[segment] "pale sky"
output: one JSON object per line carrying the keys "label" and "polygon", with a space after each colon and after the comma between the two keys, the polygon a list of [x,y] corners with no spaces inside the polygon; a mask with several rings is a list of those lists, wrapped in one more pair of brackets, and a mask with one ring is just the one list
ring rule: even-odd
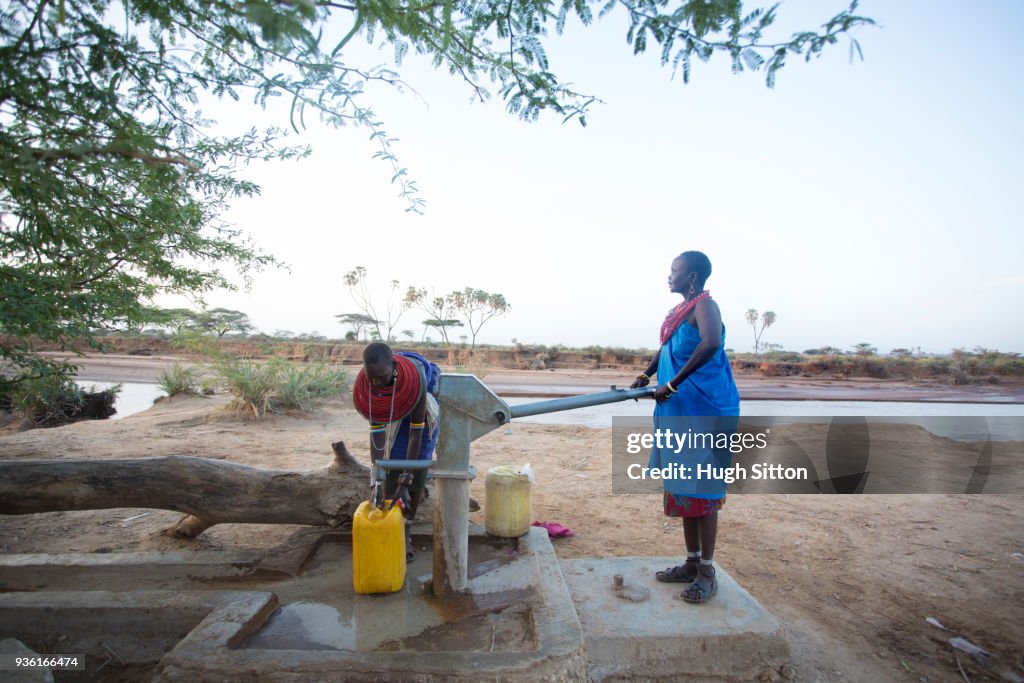
{"label": "pale sky", "polygon": [[[665,285],[671,259],[683,250],[702,249],[714,264],[708,287],[723,312],[728,348],[751,350],[754,337],[743,316],[748,308],[773,310],[779,318],[763,339],[792,350],[870,342],[883,351],[902,346],[943,353],[955,347],[1024,351],[1024,325],[1017,316],[1024,293],[1024,232],[1019,212],[1024,163],[1024,80],[1019,76],[1016,31],[1024,20],[1024,3],[1009,0],[974,3],[865,1],[859,10],[882,25],[857,31],[866,61],[850,63],[846,40],[813,62],[790,61],[769,91],[760,72],[731,76],[726,59],[695,65],[689,86],[658,65],[657,51],[633,58],[621,16],[610,16],[586,29],[573,25],[548,45],[552,71],[600,98],[585,128],[552,114],[531,125],[505,112],[501,99],[472,104],[466,85],[412,57],[400,70],[420,96],[371,86],[365,100],[397,142],[393,148],[427,200],[424,216],[408,214],[365,129],[313,126],[294,141],[312,144],[315,154],[307,160],[249,167],[243,173],[264,186],[260,199],[236,202],[228,217],[292,269],[259,273],[250,292],[211,294],[207,303],[246,311],[259,329],[344,335],[333,315],[356,311],[341,278],[356,265],[365,266],[382,297],[391,279],[444,292],[469,286],[505,294],[513,312],[484,326],[480,342],[655,347],[662,318],[678,300]],[[846,5],[840,1],[789,0],[778,10],[783,30],[817,26]],[[252,104],[214,108],[222,125],[244,127],[264,120]],[[391,52],[357,48],[363,66],[388,62]],[[410,310],[397,328],[421,332],[425,314]]]}

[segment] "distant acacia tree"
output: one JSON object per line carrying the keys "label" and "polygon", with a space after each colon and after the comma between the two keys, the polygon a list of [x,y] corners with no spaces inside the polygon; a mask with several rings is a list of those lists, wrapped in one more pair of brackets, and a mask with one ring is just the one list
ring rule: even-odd
{"label": "distant acacia tree", "polygon": [[232,331],[245,335],[252,332],[255,328],[248,316],[243,312],[237,310],[220,308],[197,311],[194,317],[196,328],[216,335],[218,339]]}
{"label": "distant acacia tree", "polygon": [[460,291],[453,292],[449,295],[456,311],[462,314],[470,331],[470,335],[472,340],[471,349],[475,349],[475,342],[478,334],[484,323],[499,315],[507,315],[511,309],[510,305],[502,294],[487,292],[483,290],[467,287]]}
{"label": "distant acacia tree", "polygon": [[864,342],[853,345],[853,349],[856,355],[863,356],[868,356],[877,355],[877,347],[865,342]]}
{"label": "distant acacia tree", "polygon": [[219,338],[232,331],[245,335],[251,333],[255,328],[247,314],[237,310],[221,308],[194,310],[186,308],[169,308],[149,307],[145,309],[147,317],[155,327],[165,329],[177,334],[187,331],[212,334]]}
{"label": "distant acacia tree", "polygon": [[[363,333],[366,327],[370,325],[376,326],[381,322],[372,317],[363,313],[348,313],[335,315],[341,325],[351,325],[351,339],[358,340]],[[348,333],[345,338],[349,338]]]}
{"label": "distant acacia tree", "polygon": [[457,319],[441,319],[436,318],[423,320],[423,325],[428,328],[437,329],[441,336],[446,346],[452,346],[448,336],[448,330],[452,328],[464,326],[462,321]]}
{"label": "distant acacia tree", "polygon": [[142,334],[148,331],[152,332],[167,331],[177,333],[195,323],[195,312],[190,309],[182,308],[164,308],[156,306],[143,306],[140,310],[140,314],[137,318],[124,320],[114,329],[123,331],[129,334]]}
{"label": "distant acacia tree", "polygon": [[499,315],[505,315],[512,309],[503,295],[469,287],[443,295],[430,294],[426,288],[410,287],[406,293],[406,301],[432,317],[423,324],[438,329],[445,344],[450,346],[451,342],[447,331],[449,327],[469,327],[473,350],[479,331],[486,322]]}
{"label": "distant acacia tree", "polygon": [[159,312],[153,323],[176,334],[188,330],[197,328],[197,311],[186,308],[171,308],[169,309],[157,309]]}
{"label": "distant acacia tree", "polygon": [[188,308],[164,308],[154,307],[143,307],[141,321],[136,321],[134,325],[126,320],[125,331],[136,333],[148,325],[155,329],[168,331],[174,334],[179,334],[186,331],[216,335],[219,339],[231,331],[246,335],[256,329],[246,313],[237,310],[220,308],[193,310]]}
{"label": "distant acacia tree", "polygon": [[802,354],[809,355],[823,355],[828,356],[841,355],[843,354],[842,350],[836,347],[828,346],[823,346],[823,347],[804,350]]}
{"label": "distant acacia tree", "polygon": [[[754,354],[760,353],[761,347],[761,338],[765,330],[772,325],[776,321],[777,317],[775,313],[771,311],[766,311],[759,316],[759,312],[755,309],[751,308],[745,314],[746,320],[753,328],[755,342],[754,347]],[[760,327],[757,326],[760,320]]]}
{"label": "distant acacia tree", "polygon": [[366,267],[358,266],[344,275],[344,281],[356,305],[368,319],[366,325],[373,328],[372,336],[377,340],[389,342],[394,341],[393,333],[403,315],[410,307],[407,297],[402,295],[399,280],[391,280],[389,284],[389,293],[383,301],[375,301],[369,289]]}
{"label": "distant acacia tree", "polygon": [[441,335],[444,344],[450,347],[450,341],[447,335],[447,328],[463,325],[456,317],[457,310],[451,296],[439,295],[429,292],[426,288],[408,287],[404,298],[408,306],[414,307],[431,317],[423,322],[425,326],[437,329]]}

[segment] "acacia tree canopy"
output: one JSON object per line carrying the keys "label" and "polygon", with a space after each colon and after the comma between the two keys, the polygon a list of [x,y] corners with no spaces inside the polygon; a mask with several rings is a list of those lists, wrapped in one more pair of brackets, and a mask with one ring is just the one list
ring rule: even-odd
{"label": "acacia tree canopy", "polygon": [[[378,325],[381,321],[362,313],[349,313],[347,314],[339,314],[335,315],[340,324],[351,326],[350,334],[353,340],[358,340],[364,328],[370,325]],[[346,338],[349,338],[347,333]]]}
{"label": "acacia tree canopy", "polygon": [[233,331],[241,335],[247,335],[255,328],[247,314],[241,311],[222,308],[200,310],[196,315],[196,328],[215,334],[220,339],[226,334]]}
{"label": "acacia tree canopy", "polygon": [[[240,165],[253,160],[296,158],[309,150],[284,144],[287,128],[301,131],[310,115],[336,127],[350,123],[367,126],[409,210],[420,211],[424,202],[394,155],[390,139],[368,104],[363,88],[372,81],[402,86],[396,71],[349,62],[346,47],[357,34],[376,44],[391,44],[398,64],[409,51],[426,55],[465,84],[482,101],[497,93],[512,113],[531,121],[546,111],[583,124],[596,95],[577,92],[550,69],[544,46],[551,28],[559,34],[571,14],[584,24],[617,7],[626,9],[626,38],[637,53],[657,46],[662,60],[689,81],[692,61],[723,54],[737,71],[764,69],[769,87],[786,60],[799,55],[808,60],[871,19],[856,15],[856,1],[814,31],[802,31],[781,42],[764,38],[776,15],[776,6],[746,12],[739,0],[473,0],[457,3],[445,0],[9,0],[0,13],[0,359],[37,372],[48,369],[28,341],[35,337],[73,349],[96,344],[92,330],[143,323],[155,294],[198,293],[231,284],[222,267],[247,276],[251,270],[274,263],[220,218],[232,198],[257,194],[260,188],[236,175]],[[290,117],[277,128],[214,134],[199,105],[207,97],[247,99],[262,107],[274,96],[290,103]]]}
{"label": "acacia tree canopy", "polygon": [[475,349],[475,341],[483,325],[491,319],[500,315],[506,315],[512,310],[504,295],[497,293],[492,293],[466,286],[463,291],[454,291],[449,296],[456,310],[464,316],[471,333],[472,342],[471,349]]}

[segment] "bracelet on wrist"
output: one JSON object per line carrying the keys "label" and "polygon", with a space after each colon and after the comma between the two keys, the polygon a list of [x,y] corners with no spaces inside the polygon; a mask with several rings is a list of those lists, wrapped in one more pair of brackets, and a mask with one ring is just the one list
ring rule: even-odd
{"label": "bracelet on wrist", "polygon": [[636,379],[650,380],[650,376],[645,373],[642,373],[638,375]]}
{"label": "bracelet on wrist", "polygon": [[674,394],[678,392],[677,388],[672,385],[671,381],[669,381],[665,385],[672,394]]}

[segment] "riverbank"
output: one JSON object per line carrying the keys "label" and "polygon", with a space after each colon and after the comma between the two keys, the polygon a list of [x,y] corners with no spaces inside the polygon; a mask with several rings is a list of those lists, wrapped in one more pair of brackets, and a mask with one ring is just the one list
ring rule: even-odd
{"label": "riverbank", "polygon": [[[984,384],[956,386],[937,380],[913,380],[860,378],[832,379],[798,377],[767,377],[755,374],[736,373],[736,382],[742,398],[748,400],[833,400],[979,403],[1024,403],[1024,387],[1005,384],[996,385]],[[595,369],[511,370],[502,369],[484,369],[483,381],[501,396],[565,396],[602,390],[612,386],[627,388],[635,377],[635,372],[627,370]],[[70,358],[79,368],[77,376],[81,381],[138,382],[155,382],[160,372],[175,363],[198,364],[201,359],[168,355],[146,356],[105,354]],[[66,358],[65,354],[47,353],[52,358]],[[359,366],[352,366],[353,374]]]}
{"label": "riverbank", "polygon": [[[1016,667],[1024,632],[1018,613],[1024,601],[1024,495],[771,495],[731,494],[720,519],[720,540],[716,559],[783,623],[793,650],[792,681],[848,680],[961,681],[957,657],[945,642],[957,634],[993,653],[997,666]],[[182,454],[221,459],[265,468],[307,470],[323,467],[331,458],[330,443],[341,438],[362,461],[369,446],[365,422],[345,400],[328,403],[313,413],[270,415],[258,423],[226,410],[227,397],[177,397],[119,421],[96,421],[0,435],[0,457],[7,459],[112,459]],[[473,443],[473,463],[481,473],[496,464],[531,462],[536,475],[533,491],[533,519],[558,522],[575,530],[575,537],[553,541],[559,558],[663,555],[683,551],[680,520],[662,517],[659,495],[611,495],[611,433],[609,429],[513,423]],[[161,535],[181,514],[160,510],[115,509],[0,517],[0,553],[30,553],[234,550],[270,549],[287,539],[299,527],[240,524],[217,525],[190,542]],[[941,438],[921,436],[912,449],[930,458],[947,457],[953,445]],[[999,668],[982,668],[961,652],[960,663],[972,680],[999,679]],[[472,482],[471,495],[485,502],[483,476]],[[953,632],[942,631],[925,621],[933,617]],[[482,511],[470,517],[482,524]]]}

